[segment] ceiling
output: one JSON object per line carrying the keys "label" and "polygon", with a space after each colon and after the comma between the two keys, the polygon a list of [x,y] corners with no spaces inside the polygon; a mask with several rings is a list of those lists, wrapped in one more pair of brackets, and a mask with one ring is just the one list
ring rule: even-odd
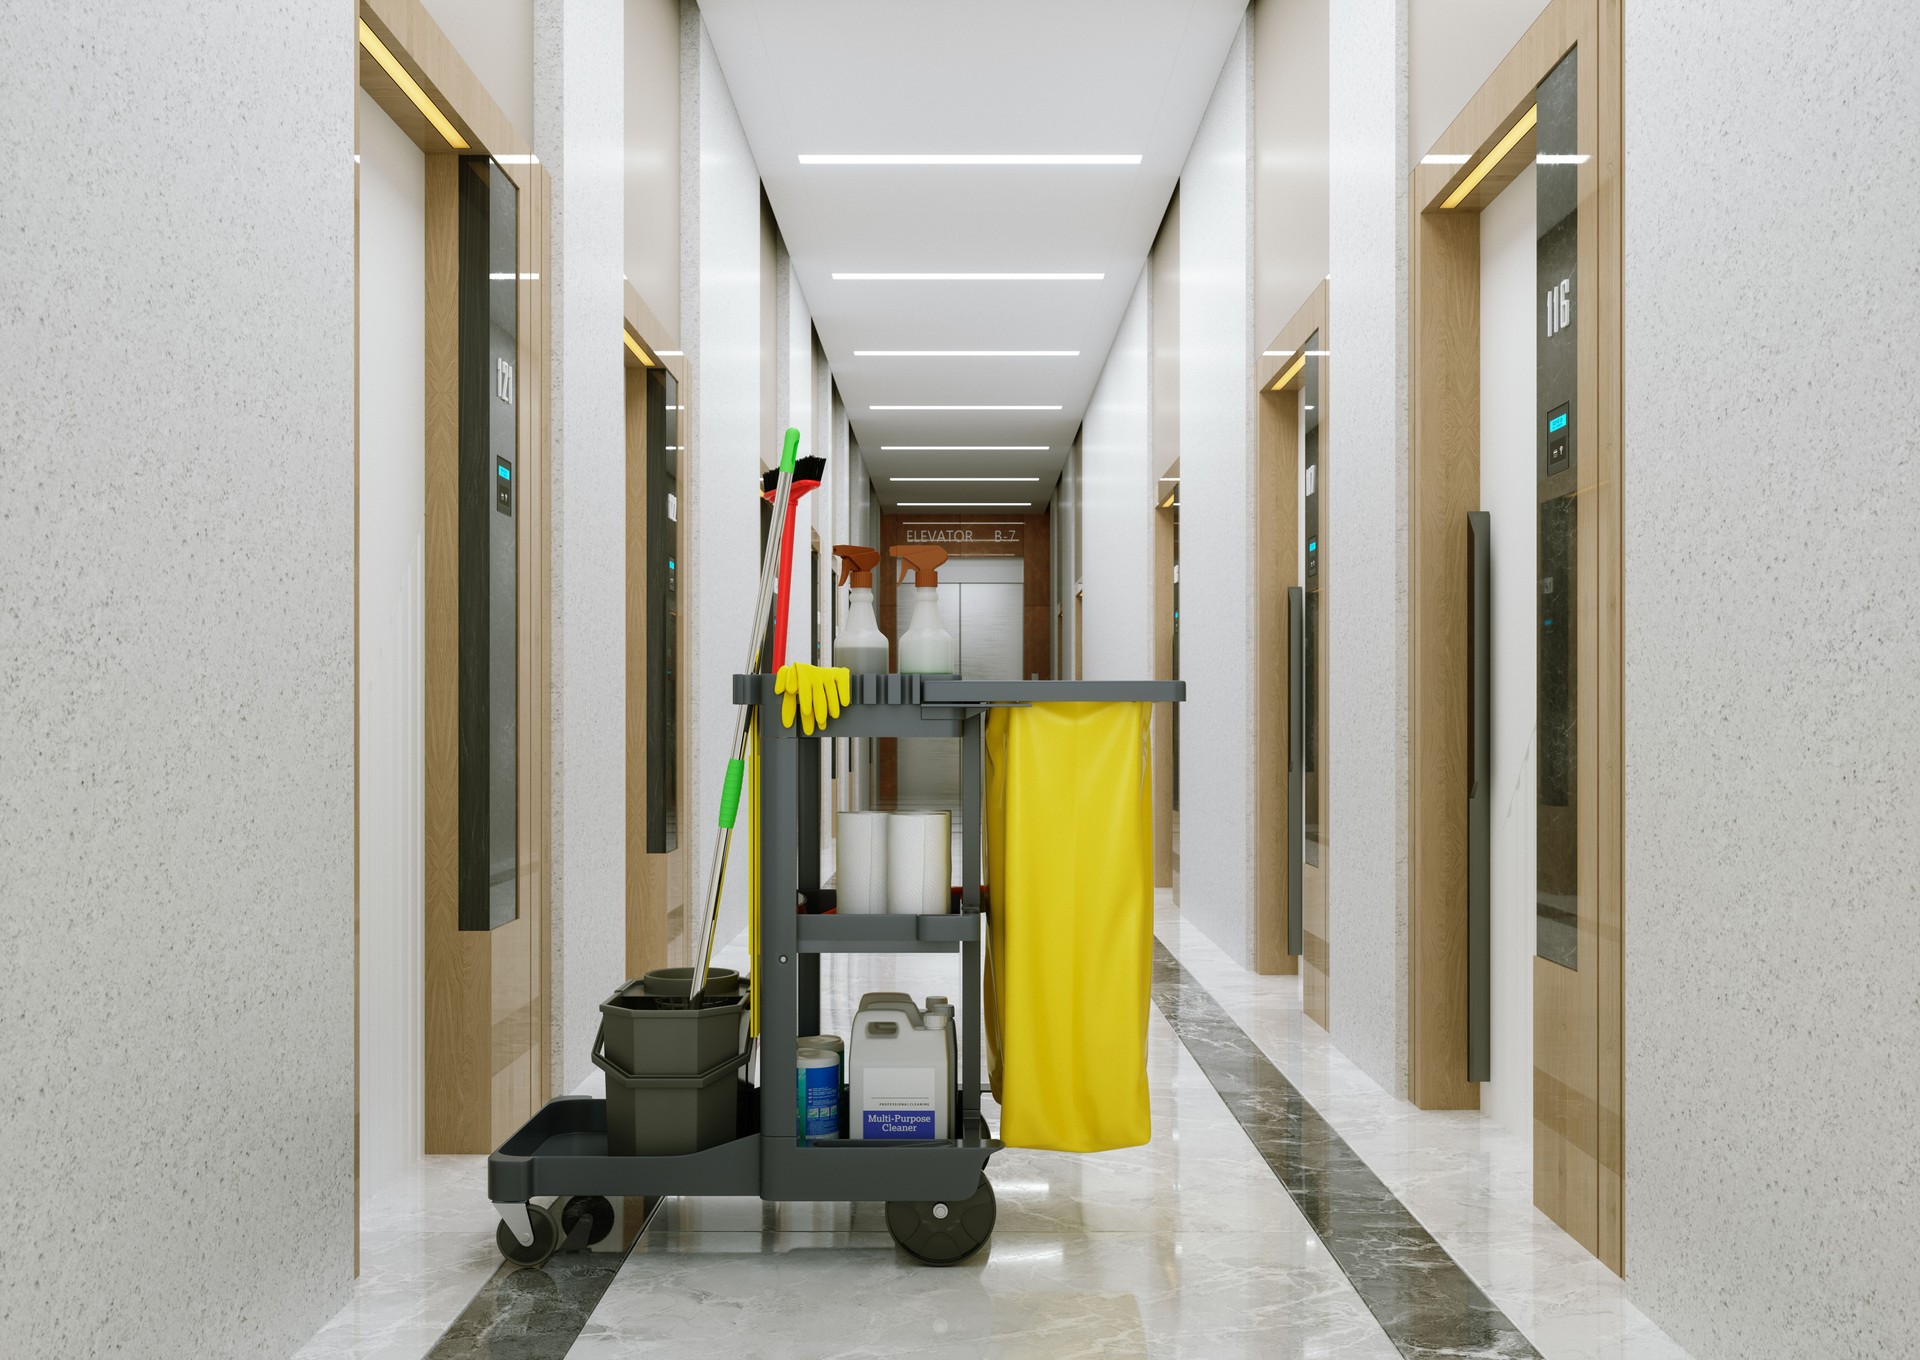
{"label": "ceiling", "polygon": [[[704,0],[702,10],[770,200],[883,507],[910,502],[1048,502],[1242,16],[1245,0],[995,0],[910,3],[906,0]],[[801,154],[1138,154],[1138,165],[1038,166],[802,165]],[[1100,281],[836,281],[834,272],[1093,273]],[[858,357],[860,350],[1078,350],[1075,357]],[[1029,451],[891,452],[894,445],[1028,445]],[[884,411],[884,406],[999,405],[1060,408],[1016,411]],[[895,482],[906,477],[1034,477],[1034,482]]]}

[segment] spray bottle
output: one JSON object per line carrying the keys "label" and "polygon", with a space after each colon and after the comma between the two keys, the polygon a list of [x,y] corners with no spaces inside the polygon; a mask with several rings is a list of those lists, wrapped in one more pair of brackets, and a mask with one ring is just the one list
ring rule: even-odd
{"label": "spray bottle", "polygon": [[873,571],[880,559],[880,553],[873,548],[855,545],[835,545],[833,552],[840,560],[840,585],[851,583],[850,601],[845,621],[834,640],[834,663],[857,673],[887,673],[890,667],[889,642],[878,626],[873,606]]}
{"label": "spray bottle", "polygon": [[949,558],[946,550],[936,545],[893,546],[888,552],[901,560],[901,581],[910,570],[914,574],[916,601],[908,628],[899,641],[899,673],[946,675],[957,672],[955,642],[942,623],[937,600],[937,568]]}

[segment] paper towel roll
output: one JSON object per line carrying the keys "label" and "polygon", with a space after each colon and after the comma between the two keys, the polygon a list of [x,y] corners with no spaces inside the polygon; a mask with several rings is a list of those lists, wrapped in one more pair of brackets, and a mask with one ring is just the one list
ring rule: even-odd
{"label": "paper towel roll", "polygon": [[950,910],[951,841],[950,818],[946,811],[894,813],[889,819],[887,835],[888,911],[897,914],[944,914]]}
{"label": "paper towel roll", "polygon": [[840,914],[882,914],[888,910],[889,814],[881,812],[845,812],[838,813],[837,852],[837,909]]}

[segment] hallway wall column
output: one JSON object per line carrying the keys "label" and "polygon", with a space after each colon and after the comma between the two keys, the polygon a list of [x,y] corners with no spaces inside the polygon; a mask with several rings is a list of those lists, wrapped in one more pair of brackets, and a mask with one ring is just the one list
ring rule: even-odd
{"label": "hallway wall column", "polygon": [[1920,124],[1920,33],[1906,8],[1881,0],[1805,13],[1765,5],[1746,12],[1731,44],[1719,5],[1625,5],[1624,198],[1625,946],[1626,1264],[1632,1299],[1698,1358],[1910,1355],[1920,1323],[1911,1230],[1920,1217],[1914,1126],[1920,1107],[1920,850],[1913,805],[1920,778],[1920,584],[1912,508],[1920,504],[1919,401],[1909,358],[1920,337],[1912,284],[1920,275],[1920,180],[1913,175],[1911,130]]}
{"label": "hallway wall column", "polygon": [[1149,270],[1143,268],[1098,380],[1083,423],[1081,450],[1083,608],[1083,676],[1091,681],[1147,678],[1154,674],[1153,582],[1156,480],[1153,466],[1151,308]]}
{"label": "hallway wall column", "polygon": [[[688,511],[682,534],[688,722],[683,834],[689,857],[689,902],[697,929],[716,832],[715,819],[733,728],[731,677],[743,665],[760,559],[757,487],[763,461],[777,459],[778,448],[764,448],[761,189],[759,174],[711,39],[693,0],[684,0],[681,15],[681,334],[689,373],[680,465]],[[749,874],[729,873],[716,940],[722,945],[745,928]]]}
{"label": "hallway wall column", "polygon": [[[0,1349],[11,1355],[288,1355],[345,1301],[354,1270],[355,600],[355,31],[352,7],[204,3],[182,8],[76,0],[7,8],[0,125],[35,164],[0,201],[0,232],[12,262],[0,284],[7,496],[0,504],[0,570],[8,583],[0,636],[0,986],[8,1263],[0,1284]],[[108,1038],[123,1001],[137,1009],[137,1043]]]}
{"label": "hallway wall column", "polygon": [[534,38],[535,151],[551,175],[551,334],[553,497],[550,522],[552,575],[551,1069],[555,1094],[570,1090],[588,1075],[599,1002],[622,981],[625,952],[625,378],[622,346],[624,230],[623,6],[619,0],[536,0]]}
{"label": "hallway wall column", "polygon": [[1189,683],[1189,702],[1181,713],[1181,900],[1184,913],[1237,962],[1250,965],[1254,754],[1251,741],[1252,592],[1253,410],[1249,383],[1253,360],[1248,40],[1244,23],[1233,44],[1181,175],[1179,251],[1179,397],[1180,499],[1184,522],[1201,527],[1181,543],[1181,671]]}
{"label": "hallway wall column", "polygon": [[1327,606],[1328,734],[1330,1030],[1342,1051],[1393,1095],[1405,1092],[1407,1039],[1406,602],[1406,303],[1407,0],[1342,0],[1329,13],[1329,378],[1338,388],[1339,417],[1326,496],[1328,569],[1339,574]]}

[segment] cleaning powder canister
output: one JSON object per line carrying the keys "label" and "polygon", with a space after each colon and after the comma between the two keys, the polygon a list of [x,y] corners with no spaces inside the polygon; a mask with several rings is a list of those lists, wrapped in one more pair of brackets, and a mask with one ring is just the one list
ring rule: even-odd
{"label": "cleaning powder canister", "polygon": [[800,1048],[797,1055],[796,1087],[797,1103],[797,1134],[802,1143],[815,1138],[834,1138],[839,1132],[840,1055],[823,1048]]}

